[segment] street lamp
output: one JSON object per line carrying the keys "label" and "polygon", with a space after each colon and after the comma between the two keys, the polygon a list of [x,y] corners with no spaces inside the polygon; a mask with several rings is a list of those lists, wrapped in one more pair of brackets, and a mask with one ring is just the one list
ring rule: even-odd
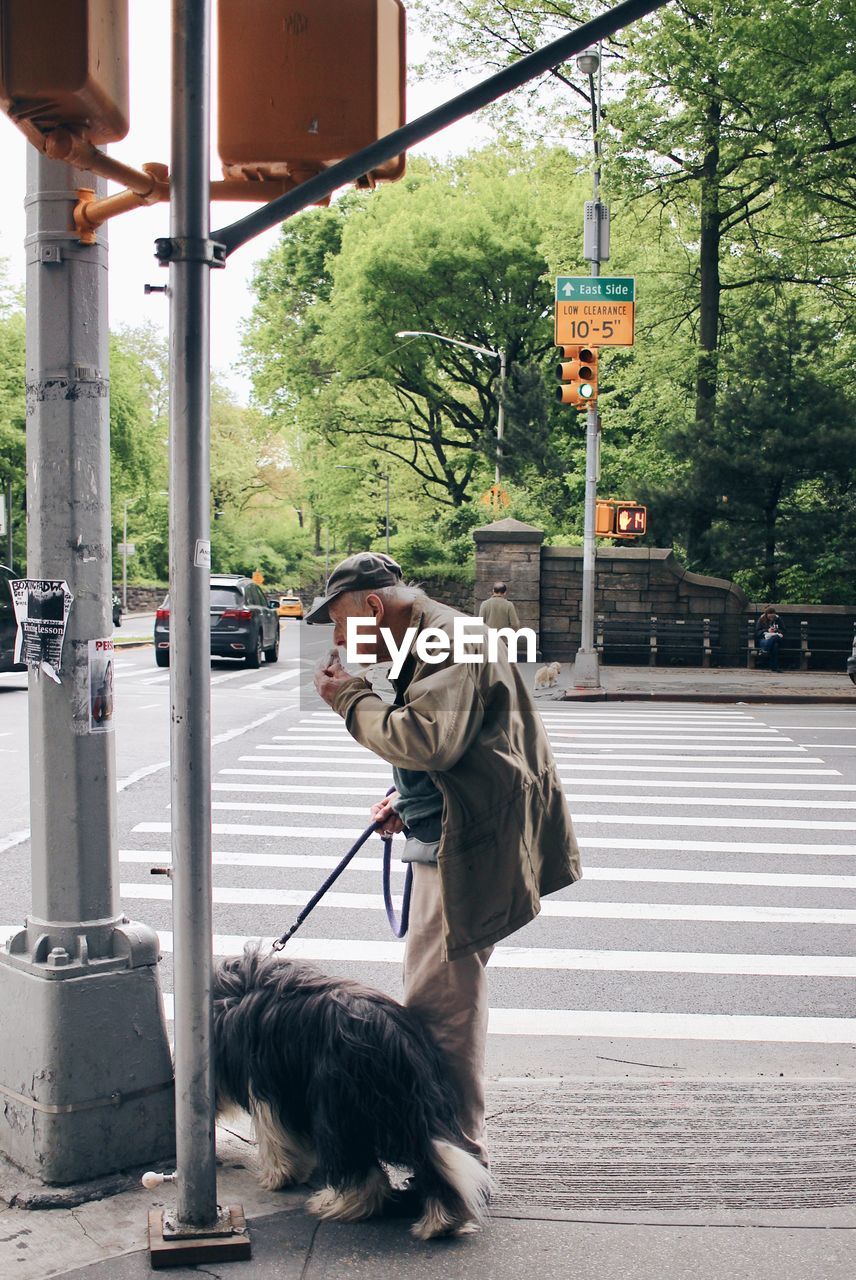
{"label": "street lamp", "polygon": [[499,487],[501,476],[502,442],[504,433],[504,398],[507,369],[506,353],[504,349],[495,350],[429,331],[400,331],[394,336],[411,338],[424,337],[433,338],[445,343],[469,349],[479,354],[499,359],[500,363],[500,383],[497,416],[497,445],[496,452],[495,485]]}
{"label": "street lamp", "polygon": [[[386,554],[390,555],[390,473],[387,471],[377,473],[386,481],[386,505],[385,528]],[[361,468],[353,465],[340,464],[336,464],[334,469],[346,469],[361,470]]]}

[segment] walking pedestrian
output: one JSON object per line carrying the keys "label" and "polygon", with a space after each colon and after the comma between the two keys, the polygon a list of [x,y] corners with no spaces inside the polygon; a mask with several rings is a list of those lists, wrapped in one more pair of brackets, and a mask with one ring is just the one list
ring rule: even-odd
{"label": "walking pedestrian", "polygon": [[501,581],[496,581],[493,587],[492,595],[482,602],[479,612],[479,616],[489,627],[496,628],[512,627],[515,631],[521,627],[515,606],[507,597],[507,585]]}
{"label": "walking pedestrian", "polygon": [[769,670],[776,673],[780,672],[779,653],[784,638],[777,613],[773,605],[766,607],[757,620],[755,626],[755,644],[759,651],[768,655],[769,661]]}
{"label": "walking pedestrian", "polygon": [[[373,805],[372,818],[383,822],[385,833],[405,831],[405,859],[413,861],[413,888],[404,967],[404,1002],[419,1013],[447,1056],[456,1082],[459,1120],[470,1151],[488,1165],[484,1125],[484,1065],[488,1017],[486,966],[494,946],[538,915],[541,896],[566,887],[581,877],[579,853],[565,796],[544,727],[518,669],[501,646],[496,660],[456,662],[452,650],[438,663],[423,662],[412,646],[395,684],[395,704],[383,702],[366,679],[344,670],[335,651],[317,670],[314,684],[321,697],[342,717],[351,736],[391,764],[397,793]],[[403,584],[400,567],[386,556],[364,552],[346,559],[330,574],[325,597],[314,605],[306,621],[334,623],[334,645],[345,643],[347,618],[374,618],[379,663],[392,660],[383,628],[400,648],[409,628],[452,636],[456,611]]]}

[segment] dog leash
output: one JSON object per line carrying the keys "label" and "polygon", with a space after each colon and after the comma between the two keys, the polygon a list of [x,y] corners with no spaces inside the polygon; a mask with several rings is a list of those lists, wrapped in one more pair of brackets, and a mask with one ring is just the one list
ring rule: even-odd
{"label": "dog leash", "polygon": [[[408,864],[403,893],[400,921],[396,916],[391,893],[392,836],[383,837],[382,881],[384,904],[388,921],[395,938],[404,938],[408,927],[413,874],[412,865]],[[347,867],[358,851],[382,824],[378,822],[370,825],[355,842],[302,910],[291,927],[272,944],[273,951],[281,951]]]}

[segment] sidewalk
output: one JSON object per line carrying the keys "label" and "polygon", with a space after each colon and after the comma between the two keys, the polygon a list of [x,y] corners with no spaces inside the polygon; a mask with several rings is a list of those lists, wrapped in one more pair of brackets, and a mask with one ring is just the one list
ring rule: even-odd
{"label": "sidewalk", "polygon": [[[198,1275],[254,1280],[580,1280],[849,1280],[856,1272],[856,1168],[852,1159],[854,1128],[849,1081],[818,1080],[624,1079],[493,1082],[489,1097],[490,1133],[498,1190],[491,1217],[481,1233],[423,1244],[412,1239],[405,1221],[379,1220],[350,1225],[321,1223],[302,1212],[307,1191],[264,1192],[251,1174],[255,1155],[244,1128],[218,1132],[218,1189],[221,1205],[241,1204],[249,1222],[252,1260],[168,1269],[177,1278]],[[141,1280],[151,1274],[146,1242],[147,1212],[171,1203],[172,1193],[146,1192],[133,1176],[121,1193],[75,1205],[72,1188],[55,1199],[70,1198],[69,1208],[37,1209],[39,1189],[31,1206],[0,1209],[0,1274],[25,1280]]]}
{"label": "sidewalk", "polygon": [[539,695],[539,702],[547,697],[565,700],[596,701],[683,701],[769,703],[840,703],[856,705],[856,686],[850,681],[843,668],[840,672],[786,670],[773,674],[766,669],[677,667],[601,666],[601,691],[573,687],[573,664],[565,664],[557,687]]}

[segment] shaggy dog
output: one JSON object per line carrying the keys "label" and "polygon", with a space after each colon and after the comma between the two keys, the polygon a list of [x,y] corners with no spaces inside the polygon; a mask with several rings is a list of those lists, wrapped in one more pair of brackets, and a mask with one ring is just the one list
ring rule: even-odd
{"label": "shaggy dog", "polygon": [[561,671],[561,664],[556,661],[538,670],[535,676],[535,689],[548,688],[556,685]]}
{"label": "shaggy dog", "polygon": [[323,1219],[355,1221],[380,1213],[393,1191],[381,1162],[413,1168],[414,1183],[424,1197],[422,1214],[411,1229],[420,1240],[474,1230],[485,1214],[491,1187],[490,1175],[464,1148],[452,1101],[453,1090],[442,1056],[413,1014],[383,993],[355,982],[328,976],[311,964],[262,953],[251,943],[241,956],[227,958],[215,967],[213,1009],[215,1078],[218,1115],[238,1106],[251,1114],[258,1143],[262,1186],[272,1189],[305,1182],[316,1169],[325,1185],[306,1202],[310,1212]]}

